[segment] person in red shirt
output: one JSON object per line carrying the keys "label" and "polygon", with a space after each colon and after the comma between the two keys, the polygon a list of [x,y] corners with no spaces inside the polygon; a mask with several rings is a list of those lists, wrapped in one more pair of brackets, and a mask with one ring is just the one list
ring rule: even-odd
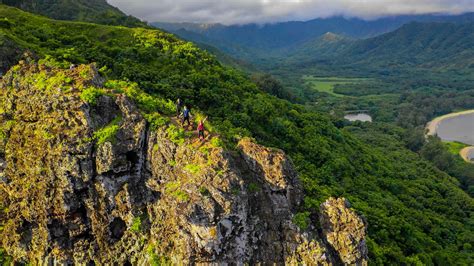
{"label": "person in red shirt", "polygon": [[200,120],[197,128],[198,134],[199,139],[202,141],[206,140],[205,139],[205,129],[204,124],[207,119],[207,116],[204,120]]}

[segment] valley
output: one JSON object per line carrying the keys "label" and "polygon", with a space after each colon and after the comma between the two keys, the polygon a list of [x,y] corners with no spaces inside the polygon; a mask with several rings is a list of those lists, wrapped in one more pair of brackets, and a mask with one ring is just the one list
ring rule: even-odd
{"label": "valley", "polygon": [[[335,17],[299,22],[236,25],[183,23],[145,23],[100,0],[52,0],[49,6],[38,0],[0,1],[0,265],[32,265],[55,264],[99,265],[266,264],[311,265],[472,265],[474,261],[474,165],[462,159],[473,155],[461,141],[471,145],[471,116],[462,121],[435,119],[444,115],[474,108],[474,13],[455,15],[402,15],[370,20]],[[177,98],[191,109],[191,126],[184,127],[177,119]],[[196,137],[195,126],[204,118],[207,137],[203,142]],[[439,134],[426,135],[426,124],[434,119],[430,126]]]}

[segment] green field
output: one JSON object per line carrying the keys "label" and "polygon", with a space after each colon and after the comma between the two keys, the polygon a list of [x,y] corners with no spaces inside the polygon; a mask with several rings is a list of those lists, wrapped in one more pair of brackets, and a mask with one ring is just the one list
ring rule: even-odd
{"label": "green field", "polygon": [[371,81],[371,79],[365,78],[352,78],[330,77],[317,77],[308,75],[304,75],[302,78],[305,84],[309,85],[316,90],[320,92],[324,92],[337,97],[345,97],[345,95],[335,93],[333,88],[337,85],[340,85],[358,83],[366,82]]}
{"label": "green field", "polygon": [[455,142],[444,142],[445,146],[447,147],[448,151],[454,155],[459,155],[461,150],[470,145],[463,144],[465,143]]}

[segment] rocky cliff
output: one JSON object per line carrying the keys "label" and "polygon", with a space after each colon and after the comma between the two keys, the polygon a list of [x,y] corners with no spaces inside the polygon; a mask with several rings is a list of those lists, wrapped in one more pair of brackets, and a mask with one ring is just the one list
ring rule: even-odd
{"label": "rocky cliff", "polygon": [[87,265],[116,263],[121,264],[145,265],[163,262],[177,264],[212,263],[275,263],[282,264],[333,265],[342,264],[367,265],[367,248],[365,244],[366,224],[349,206],[345,199],[330,199],[321,205],[321,209],[308,217],[308,227],[298,226],[294,221],[304,194],[290,159],[281,151],[264,147],[247,139],[240,140],[235,150],[226,150],[212,141],[201,144],[191,137],[177,140],[173,133],[176,126],[171,123],[157,128],[151,127],[134,101],[119,91],[109,91],[88,102],[81,95],[85,88],[103,88],[103,80],[92,65],[84,65],[68,71],[32,62],[23,61],[4,76],[0,83],[0,220],[4,227],[0,232],[1,245],[14,260],[33,264],[68,263]]}

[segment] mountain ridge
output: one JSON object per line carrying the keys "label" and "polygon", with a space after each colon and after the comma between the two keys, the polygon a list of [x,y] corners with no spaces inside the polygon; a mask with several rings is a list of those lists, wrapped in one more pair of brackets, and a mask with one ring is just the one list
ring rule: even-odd
{"label": "mountain ridge", "polygon": [[173,32],[183,29],[197,33],[216,41],[224,41],[240,45],[249,48],[282,48],[286,46],[298,44],[320,36],[327,32],[331,32],[353,38],[368,38],[395,30],[404,24],[414,21],[425,22],[433,22],[437,21],[442,22],[465,23],[474,21],[474,13],[465,13],[467,14],[449,16],[437,15],[411,15],[386,17],[370,21],[355,18],[347,19],[343,17],[333,17],[325,19],[317,19],[306,21],[293,21],[270,24],[259,25],[255,24],[233,25],[227,26],[220,24],[214,24],[203,26],[193,23],[162,23],[158,22],[150,23],[154,26]]}
{"label": "mountain ridge", "polygon": [[116,7],[112,6],[105,0],[46,0],[42,1],[32,0],[0,0],[0,4],[4,4],[19,8],[26,11],[46,16],[54,19],[63,20],[73,20],[110,25],[118,25],[132,27],[148,27],[147,24],[132,16],[128,16]]}
{"label": "mountain ridge", "polygon": [[[308,44],[299,48],[291,55],[289,60],[302,65],[306,62],[322,60],[331,65],[346,65],[363,66],[371,62],[370,67],[401,69],[409,66],[423,69],[468,71],[473,68],[474,50],[474,23],[455,24],[451,23],[433,22],[429,23],[411,22],[392,32],[368,39],[351,41],[346,39],[341,39],[329,45],[329,48]],[[306,57],[303,61],[299,61],[304,57]]]}

